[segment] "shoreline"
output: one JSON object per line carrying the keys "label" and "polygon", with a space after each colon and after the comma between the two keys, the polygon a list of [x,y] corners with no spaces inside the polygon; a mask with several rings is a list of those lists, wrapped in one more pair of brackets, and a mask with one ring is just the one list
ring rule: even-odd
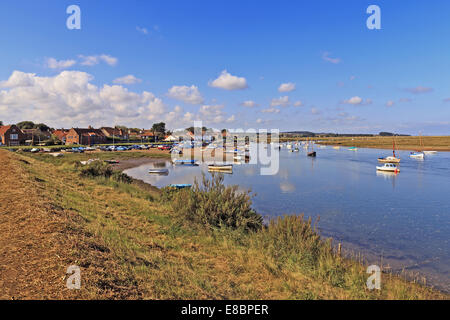
{"label": "shoreline", "polygon": [[136,158],[132,158],[120,160],[119,164],[114,164],[113,167],[114,169],[122,172],[128,169],[134,168],[138,167],[142,165],[161,162],[165,162],[169,160],[168,159],[152,157],[150,156],[148,157]]}

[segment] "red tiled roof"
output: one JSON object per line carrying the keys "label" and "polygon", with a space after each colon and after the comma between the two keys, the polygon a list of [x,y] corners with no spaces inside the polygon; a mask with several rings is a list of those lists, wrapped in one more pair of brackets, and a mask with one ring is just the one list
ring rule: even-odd
{"label": "red tiled roof", "polygon": [[4,135],[6,132],[7,131],[13,126],[11,125],[7,125],[9,126],[1,126],[0,129],[0,135]]}
{"label": "red tiled roof", "polygon": [[103,132],[99,129],[94,129],[86,128],[88,129],[82,128],[73,128],[74,131],[79,135],[87,136],[91,135],[104,136]]}
{"label": "red tiled roof", "polygon": [[53,133],[54,135],[60,139],[64,138],[67,135],[68,131],[64,130],[55,130]]}

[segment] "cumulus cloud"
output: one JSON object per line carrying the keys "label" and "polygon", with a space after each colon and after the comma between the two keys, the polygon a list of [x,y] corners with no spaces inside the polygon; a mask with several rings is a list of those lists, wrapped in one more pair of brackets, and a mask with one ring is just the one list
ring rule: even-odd
{"label": "cumulus cloud", "polygon": [[249,108],[252,108],[257,106],[259,105],[255,104],[257,103],[251,100],[248,100],[243,102],[242,101],[241,106]]}
{"label": "cumulus cloud", "polygon": [[303,106],[303,102],[299,100],[300,101],[296,101],[294,104],[295,107],[299,107]]}
{"label": "cumulus cloud", "polygon": [[263,113],[279,113],[280,111],[279,109],[275,108],[267,108],[260,111]]}
{"label": "cumulus cloud", "polygon": [[199,91],[197,86],[192,85],[191,87],[185,86],[174,86],[170,88],[167,94],[168,97],[178,100],[182,101],[189,104],[201,104],[205,101],[204,100],[200,92]]}
{"label": "cumulus cloud", "polygon": [[8,80],[0,82],[1,87],[6,89],[0,91],[0,117],[17,120],[32,119],[37,122],[44,122],[57,127],[65,126],[110,125],[118,119],[123,123],[135,124],[136,121],[141,121],[163,115],[166,109],[164,103],[152,93],[145,91],[140,93],[132,92],[119,85],[99,87],[91,83],[93,78],[90,74],[78,71],[64,71],[53,77],[40,77],[35,74],[14,71]]}
{"label": "cumulus cloud", "polygon": [[293,83],[284,83],[280,85],[278,89],[279,92],[291,92],[295,90],[296,89],[296,85]]}
{"label": "cumulus cloud", "polygon": [[404,90],[406,91],[415,94],[419,94],[432,92],[433,90],[433,88],[420,86],[418,86],[414,88],[408,88]]}
{"label": "cumulus cloud", "polygon": [[386,106],[389,107],[390,107],[394,106],[395,102],[391,100],[389,100],[386,102]]}
{"label": "cumulus cloud", "polygon": [[334,58],[330,57],[331,53],[327,52],[324,52],[322,55],[322,59],[327,62],[334,64],[338,64],[342,61],[341,60],[340,58]]}
{"label": "cumulus cloud", "polygon": [[118,59],[109,55],[103,54],[101,55],[94,55],[88,56],[80,55],[78,56],[81,61],[80,64],[84,66],[93,66],[98,64],[101,62],[103,62],[111,66],[113,66],[117,65],[118,61]]}
{"label": "cumulus cloud", "polygon": [[289,106],[290,103],[289,98],[288,96],[283,96],[283,97],[272,99],[271,103],[271,107],[273,107],[280,106],[285,107]]}
{"label": "cumulus cloud", "polygon": [[114,79],[113,82],[113,83],[118,84],[125,84],[127,85],[134,84],[142,82],[142,80],[137,78],[133,75],[128,75],[126,76]]}
{"label": "cumulus cloud", "polygon": [[71,67],[76,64],[76,61],[74,60],[57,60],[54,58],[48,58],[46,61],[46,66],[51,69],[63,69]]}
{"label": "cumulus cloud", "polygon": [[373,101],[371,99],[367,99],[364,101],[361,97],[357,96],[355,96],[343,101],[342,103],[347,104],[356,105],[354,106],[361,105],[367,105],[372,104]]}
{"label": "cumulus cloud", "polygon": [[198,114],[198,120],[200,120],[207,123],[214,123],[214,124],[226,122],[233,122],[236,118],[233,116],[227,119],[224,117],[226,116],[224,112],[223,111],[224,105],[204,105],[200,107]]}
{"label": "cumulus cloud", "polygon": [[209,85],[212,87],[219,88],[227,90],[240,90],[248,88],[247,81],[244,77],[240,77],[234,76],[227,72],[227,70],[224,70],[218,78],[213,81],[210,81]]}
{"label": "cumulus cloud", "polygon": [[147,35],[149,32],[147,28],[137,26],[136,29],[137,31],[143,34]]}

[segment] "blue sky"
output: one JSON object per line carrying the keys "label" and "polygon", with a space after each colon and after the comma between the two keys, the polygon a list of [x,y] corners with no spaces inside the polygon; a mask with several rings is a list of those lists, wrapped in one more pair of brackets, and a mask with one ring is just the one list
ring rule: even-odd
{"label": "blue sky", "polygon": [[[155,121],[165,121],[171,129],[193,125],[193,120],[202,120],[205,126],[217,128],[259,128],[323,132],[376,133],[380,131],[391,131],[413,134],[450,134],[450,43],[447,39],[450,29],[450,1],[367,1],[357,0],[335,1],[202,1],[102,1],[35,1],[5,0],[0,3],[0,32],[2,43],[0,54],[0,119],[6,124],[28,119],[43,122],[55,127],[122,124],[134,127],[150,127]],[[366,7],[376,3],[381,9],[381,30],[368,30]],[[66,8],[73,3],[81,8],[81,30],[68,30]],[[283,83],[286,90],[278,90]]]}

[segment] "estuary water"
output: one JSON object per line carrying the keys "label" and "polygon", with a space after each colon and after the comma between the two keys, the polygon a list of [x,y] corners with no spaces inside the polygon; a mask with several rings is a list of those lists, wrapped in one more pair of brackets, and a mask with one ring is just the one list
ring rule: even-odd
{"label": "estuary water", "polygon": [[[267,218],[288,214],[303,214],[314,219],[320,216],[319,229],[322,236],[334,238],[334,243],[340,242],[347,252],[361,253],[368,263],[389,267],[395,272],[403,271],[410,275],[417,274],[427,279],[427,283],[450,293],[450,152],[442,152],[427,156],[422,160],[410,159],[408,151],[398,151],[397,155],[401,158],[400,173],[394,174],[377,172],[377,157],[391,155],[393,151],[373,149],[359,149],[353,152],[344,147],[339,150],[329,147],[316,149],[318,158],[309,158],[303,149],[297,153],[292,153],[285,149],[280,150],[280,167],[277,175],[261,176],[259,165],[246,164],[234,165],[233,174],[225,176],[225,183],[231,185],[239,185],[241,189],[251,189],[256,195],[253,201],[253,206],[256,211]],[[125,173],[135,178],[159,187],[175,184],[193,183],[196,178],[200,180],[203,172],[208,176],[207,164],[196,167],[174,166],[168,160],[157,164],[152,163],[126,170]],[[147,172],[156,166],[170,169],[168,176],[152,175]]]}

